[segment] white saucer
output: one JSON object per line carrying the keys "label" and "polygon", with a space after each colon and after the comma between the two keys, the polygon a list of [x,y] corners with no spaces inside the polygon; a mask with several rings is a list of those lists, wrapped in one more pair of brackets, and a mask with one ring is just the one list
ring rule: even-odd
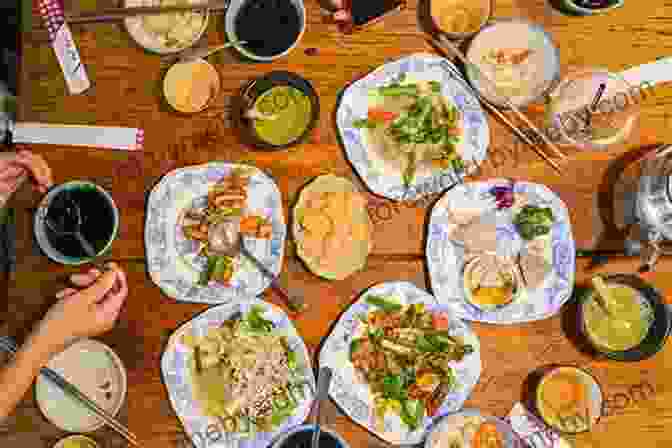
{"label": "white saucer", "polygon": [[[127,378],[126,371],[121,361],[114,351],[105,344],[89,339],[81,339],[62,352],[53,357],[47,366],[58,373],[111,415],[116,415],[124,402],[127,390]],[[104,425],[104,421],[68,395],[41,374],[37,379],[35,387],[36,400],[40,410],[47,420],[62,430],[75,433],[85,433],[94,431]]]}

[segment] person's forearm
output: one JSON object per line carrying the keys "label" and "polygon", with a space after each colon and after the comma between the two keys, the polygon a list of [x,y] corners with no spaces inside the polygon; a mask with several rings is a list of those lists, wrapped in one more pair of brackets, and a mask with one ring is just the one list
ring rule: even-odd
{"label": "person's forearm", "polygon": [[59,348],[52,343],[48,338],[34,331],[23,346],[19,351],[16,356],[4,369],[0,370],[0,422],[10,415],[32,384],[36,376],[39,374],[40,368],[46,365],[53,354],[57,352]]}

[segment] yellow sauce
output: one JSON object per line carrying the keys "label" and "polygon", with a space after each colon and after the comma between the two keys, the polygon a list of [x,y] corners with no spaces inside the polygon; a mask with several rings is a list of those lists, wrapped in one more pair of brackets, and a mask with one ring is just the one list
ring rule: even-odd
{"label": "yellow sauce", "polygon": [[615,351],[624,351],[632,348],[640,344],[646,336],[653,319],[653,311],[649,303],[640,296],[638,291],[628,286],[613,284],[608,284],[612,297],[609,303],[610,316],[592,296],[583,304],[585,326],[589,337],[596,345]]}
{"label": "yellow sauce", "polygon": [[488,13],[486,5],[478,2],[473,2],[461,0],[431,0],[430,7],[430,12],[433,20],[438,28],[442,31],[449,33],[459,34],[475,32],[479,29]]}
{"label": "yellow sauce", "polygon": [[513,290],[512,286],[504,286],[500,287],[481,287],[472,292],[472,301],[483,306],[496,306],[503,305],[511,301]]}
{"label": "yellow sauce", "polygon": [[164,82],[164,93],[167,101],[172,107],[181,112],[190,113],[198,112],[204,109],[218,93],[220,86],[219,76],[216,70],[206,61],[198,60],[192,62],[175,64],[167,73]]}
{"label": "yellow sauce", "polygon": [[273,119],[254,119],[254,128],[258,137],[265,142],[275,145],[283,145],[288,144],[300,137],[309,126],[312,116],[312,105],[310,99],[302,92],[294,87],[284,86],[278,86],[270,89],[262,94],[255,102],[254,107],[264,115],[274,115]]}
{"label": "yellow sauce", "polygon": [[542,417],[546,423],[564,432],[573,433],[584,431],[589,428],[594,417],[589,414],[590,404],[590,391],[584,373],[573,368],[561,368],[545,377],[538,386],[537,395],[537,406]]}

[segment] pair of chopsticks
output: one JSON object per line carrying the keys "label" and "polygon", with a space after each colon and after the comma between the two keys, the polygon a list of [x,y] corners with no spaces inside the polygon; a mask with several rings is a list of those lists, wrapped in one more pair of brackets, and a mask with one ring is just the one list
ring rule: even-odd
{"label": "pair of chopsticks", "polygon": [[68,24],[100,23],[107,22],[118,21],[128,17],[147,15],[155,15],[167,13],[171,13],[197,11],[206,11],[214,13],[226,12],[231,0],[207,0],[209,1],[185,5],[162,6],[140,7],[114,8],[91,12],[82,13],[77,15],[71,15],[65,14],[65,19]]}
{"label": "pair of chopsticks", "polygon": [[[136,447],[141,447],[135,435],[128,430],[125,426],[104,410],[72,384],[55,371],[47,367],[40,369],[41,374],[94,413],[103,420],[109,426],[117,432],[129,442]],[[1,349],[15,356],[18,349],[12,338],[6,337],[0,337],[0,349]]]}
{"label": "pair of chopsticks", "polygon": [[[475,89],[469,85],[467,81],[463,79],[461,74],[455,70],[451,69],[462,84],[478,97],[482,104],[492,112],[506,124],[514,133],[518,137],[528,145],[540,157],[545,161],[558,173],[562,175],[562,170],[558,164],[547,155],[545,151],[517,126],[510,121],[499,109],[496,105],[491,102]],[[476,72],[480,79],[484,80],[490,89],[496,90],[493,81],[488,78],[480,69],[477,65],[468,60],[467,58],[457,46],[451,42],[443,35],[439,34],[438,37],[432,37],[431,40],[434,45],[446,53],[450,53],[456,57],[466,66],[472,69]],[[502,96],[505,105],[511,109],[541,140],[557,156],[564,161],[566,158],[565,154],[554,144],[548,138],[544,132],[539,130],[520,110],[508,97]]]}

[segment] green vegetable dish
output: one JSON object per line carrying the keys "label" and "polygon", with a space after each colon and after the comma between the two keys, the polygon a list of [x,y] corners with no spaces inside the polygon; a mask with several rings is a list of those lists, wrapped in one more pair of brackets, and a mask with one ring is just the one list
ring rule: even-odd
{"label": "green vegetable dish", "polygon": [[461,360],[475,349],[449,334],[449,318],[445,312],[433,312],[426,310],[424,304],[402,305],[393,298],[370,295],[365,301],[378,308],[360,317],[364,325],[363,335],[352,340],[350,350],[350,360],[367,381],[374,396],[377,425],[381,424],[386,413],[393,412],[412,430],[418,429],[425,415],[434,416],[447,395],[457,385],[454,371],[450,363]]}
{"label": "green vegetable dish", "polygon": [[435,81],[421,81],[416,83],[397,83],[372,90],[369,94],[369,105],[367,117],[355,121],[353,125],[367,132],[369,145],[375,151],[384,159],[393,160],[400,164],[406,187],[413,181],[419,166],[434,168],[452,168],[461,173],[464,169],[464,163],[457,149],[463,134],[460,113],[456,106],[441,94],[441,84]]}
{"label": "green vegetable dish", "polygon": [[205,414],[217,418],[225,431],[247,434],[271,431],[296,412],[300,401],[306,398],[304,391],[307,381],[300,371],[297,353],[289,347],[285,332],[263,317],[264,307],[254,305],[245,316],[235,315],[217,328],[210,329],[207,335],[197,340],[191,335],[183,336],[183,343],[193,349],[193,358],[190,362],[190,370],[195,396]]}
{"label": "green vegetable dish", "polygon": [[531,240],[537,237],[548,234],[554,221],[554,217],[551,208],[540,207],[531,205],[526,205],[514,217],[513,222],[522,238],[526,240]]}

